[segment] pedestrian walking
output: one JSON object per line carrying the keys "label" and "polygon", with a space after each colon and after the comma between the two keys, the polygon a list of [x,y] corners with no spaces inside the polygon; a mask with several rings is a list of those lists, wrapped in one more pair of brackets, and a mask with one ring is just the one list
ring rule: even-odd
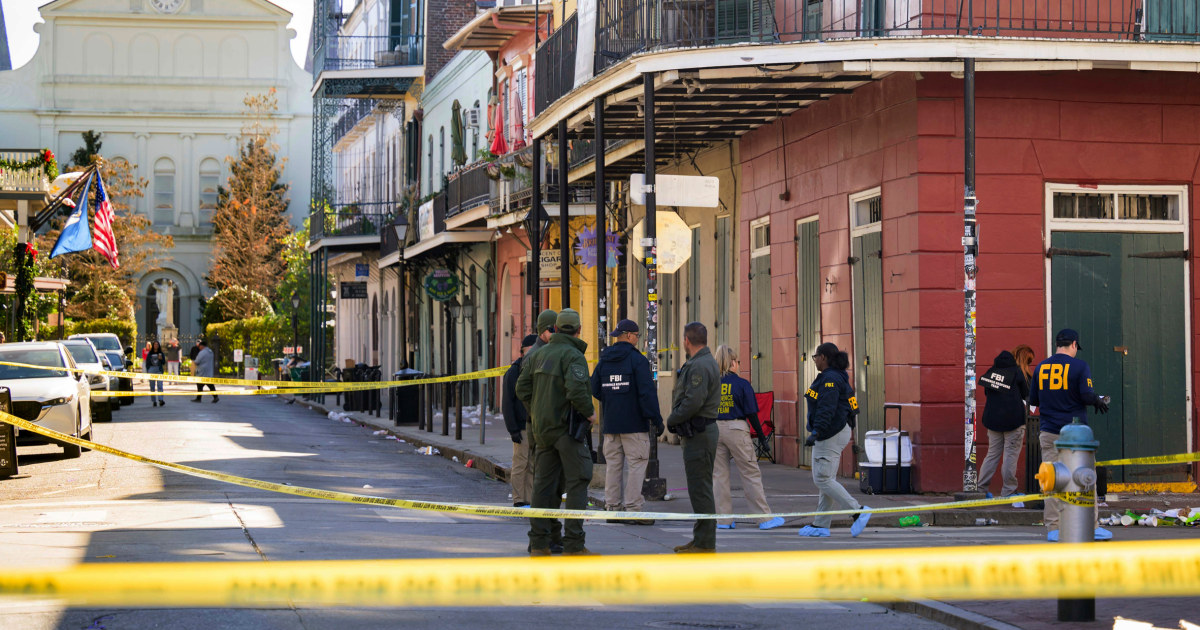
{"label": "pedestrian walking", "polygon": [[986,400],[982,418],[988,437],[988,449],[979,471],[978,487],[984,490],[987,498],[993,498],[993,494],[987,490],[989,484],[1003,459],[1001,496],[1007,497],[1017,492],[1016,470],[1018,457],[1024,444],[1025,432],[1026,402],[1029,396],[1029,387],[1022,368],[1018,365],[1013,354],[1004,349],[995,359],[992,366],[979,380],[984,389]]}
{"label": "pedestrian walking", "polygon": [[[198,351],[193,362],[193,375],[201,377],[207,377],[211,378],[215,376],[215,355],[204,340],[197,342]],[[191,402],[201,402],[203,389],[206,385],[213,392],[212,399],[212,403],[217,403],[219,399],[213,384],[197,383],[197,395]]]}
{"label": "pedestrian walking", "polygon": [[510,476],[513,503],[514,507],[527,507],[531,503],[533,478],[530,468],[530,441],[527,436],[528,411],[516,395],[516,383],[521,372],[522,361],[537,337],[531,334],[523,339],[519,356],[505,373],[502,383],[502,412],[506,428],[509,432],[513,443],[513,460]]}
{"label": "pedestrian walking", "polygon": [[[149,349],[143,362],[143,371],[148,374],[163,374],[166,366],[166,356],[161,347],[160,342],[154,341]],[[161,405],[165,405],[165,399],[161,394],[163,391],[163,381],[151,378],[148,379],[151,394],[152,406],[156,407]],[[159,392],[158,396],[153,395],[155,391]]]}
{"label": "pedestrian walking", "polygon": [[167,372],[169,374],[176,375],[180,375],[180,364],[181,350],[177,339],[172,339],[165,349]]}
{"label": "pedestrian walking", "polygon": [[[812,474],[819,493],[817,511],[824,512],[834,509],[856,510],[869,509],[861,505],[836,479],[842,453],[852,437],[857,409],[857,402],[848,378],[849,359],[847,353],[840,351],[834,343],[821,343],[813,354],[814,363],[819,373],[805,394],[807,401],[807,429],[810,433],[805,444],[812,448]],[[812,523],[799,531],[799,536],[816,537],[830,537],[831,515],[818,515]],[[855,519],[850,530],[852,538],[860,535],[870,520],[871,512],[861,512]]]}
{"label": "pedestrian walking", "polygon": [[[1040,417],[1039,428],[1039,439],[1042,461],[1053,463],[1058,461],[1058,451],[1054,444],[1062,428],[1077,418],[1087,425],[1086,406],[1093,406],[1098,414],[1107,413],[1108,403],[1094,392],[1089,364],[1076,357],[1082,349],[1078,332],[1072,329],[1062,329],[1056,334],[1056,353],[1037,365],[1029,398],[1029,405],[1038,409]],[[1057,542],[1059,537],[1059,516],[1061,509],[1061,500],[1049,498],[1044,501],[1044,522],[1049,531],[1046,538],[1050,542]],[[1111,532],[1097,526],[1094,532],[1094,540],[1108,540],[1112,538]]]}
{"label": "pedestrian walking", "polygon": [[[531,355],[523,366],[516,387],[517,398],[525,403],[530,413],[531,436],[535,446],[535,472],[532,508],[550,508],[559,506],[558,485],[561,477],[565,477],[566,505],[568,509],[586,509],[588,484],[592,475],[591,453],[584,442],[595,419],[589,385],[587,363],[583,353],[588,345],[579,337],[581,324],[579,314],[570,308],[558,313],[551,341]],[[586,548],[582,520],[566,519],[563,537],[564,555],[598,555]],[[529,535],[531,556],[548,556],[551,552],[551,526],[548,519],[533,518]]]}
{"label": "pedestrian walking", "polygon": [[[707,328],[698,321],[685,325],[683,345],[688,358],[677,372],[672,394],[672,410],[666,422],[668,429],[681,437],[681,441],[688,492],[693,513],[716,514],[713,490],[713,471],[716,454],[717,432],[711,425],[716,422],[720,399],[720,370],[707,346]],[[711,519],[701,519],[694,524],[692,541],[674,548],[675,553],[714,553],[716,548],[716,522]]]}
{"label": "pedestrian walking", "polygon": [[[719,515],[732,513],[730,470],[730,459],[734,463],[741,478],[745,497],[751,509],[758,514],[770,515],[770,509],[765,497],[758,460],[751,439],[751,427],[756,431],[762,446],[766,450],[767,440],[757,415],[759,411],[751,384],[737,374],[739,363],[736,351],[725,345],[720,345],[715,352],[715,359],[721,372],[720,397],[716,426],[718,435],[713,476],[716,510]],[[758,523],[759,530],[767,530],[784,525],[784,518],[763,516]],[[718,520],[717,529],[735,529],[736,523],[731,519]]]}
{"label": "pedestrian walking", "polygon": [[[605,502],[607,511],[642,511],[644,506],[643,485],[649,460],[650,442],[663,428],[656,387],[650,371],[649,361],[636,348],[641,333],[636,322],[625,319],[619,322],[611,335],[617,340],[614,345],[602,350],[597,367],[591,377],[592,395],[601,402],[601,421],[604,438],[603,452],[606,460]],[[636,519],[623,522],[636,525],[653,525],[653,519]]]}

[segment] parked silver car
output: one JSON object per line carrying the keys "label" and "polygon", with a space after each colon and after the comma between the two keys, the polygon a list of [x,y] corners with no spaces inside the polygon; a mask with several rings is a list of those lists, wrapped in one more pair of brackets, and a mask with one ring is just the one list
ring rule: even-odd
{"label": "parked silver car", "polygon": [[[66,370],[50,370],[0,365],[0,386],[8,387],[11,393],[13,415],[56,431],[89,440],[92,434],[89,379],[87,374],[74,374]],[[75,368],[76,364],[65,346],[58,341],[0,344],[0,361],[19,363],[57,368]],[[17,430],[17,445],[50,443],[49,439],[39,434]],[[62,443],[66,457],[80,457],[80,447]]]}
{"label": "parked silver car", "polygon": [[[62,342],[74,360],[77,366],[81,369],[108,370],[107,361],[102,358],[90,340],[84,339],[71,339]],[[114,399],[106,396],[92,398],[92,418],[99,422],[111,422]],[[89,374],[88,381],[92,392],[101,391],[117,391],[117,378],[96,374]]]}

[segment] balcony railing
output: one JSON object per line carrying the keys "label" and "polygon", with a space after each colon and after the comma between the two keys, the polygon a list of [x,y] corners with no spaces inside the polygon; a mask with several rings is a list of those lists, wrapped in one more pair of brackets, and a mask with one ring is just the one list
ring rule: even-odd
{"label": "balcony railing", "polygon": [[[0,169],[0,191],[9,192],[44,193],[49,191],[50,181],[45,172],[41,169],[20,170],[10,169]],[[17,162],[26,162],[39,156],[44,150],[39,149],[24,150],[18,149],[2,149],[0,153],[2,159]]]}
{"label": "balcony railing", "polygon": [[447,187],[448,205],[445,217],[449,218],[458,214],[489,203],[493,181],[488,176],[486,162],[478,162],[451,175]]}
{"label": "balcony railing", "polygon": [[320,70],[350,70],[422,65],[423,60],[424,37],[419,35],[386,36],[343,36],[339,35],[326,38]]}
{"label": "balcony railing", "polygon": [[313,211],[310,216],[310,240],[315,241],[321,238],[380,235],[382,229],[390,224],[394,218],[396,204],[391,202],[372,202],[370,203],[354,203],[331,205]]}
{"label": "balcony railing", "polygon": [[[853,38],[936,36],[1034,37],[1139,41],[1200,41],[1200,11],[1192,0],[598,0],[592,69],[596,74],[635,53],[672,48],[713,46],[742,43],[770,43]],[[577,24],[572,18],[546,40],[537,53],[537,103],[539,112],[574,88]]]}
{"label": "balcony railing", "polygon": [[[517,211],[526,211],[532,206],[532,168],[523,166],[517,158],[519,153],[526,162],[532,159],[531,146],[506,156],[499,161],[503,164],[503,172],[509,173],[491,183],[490,215],[495,216]],[[543,170],[542,185],[542,203],[553,217],[558,215],[550,206],[559,204],[560,177],[556,164],[547,164]],[[594,189],[586,182],[581,185],[567,187],[568,203],[589,203],[595,200]],[[587,162],[581,155],[581,151],[576,150],[569,153],[568,161],[578,160],[580,164]]]}
{"label": "balcony railing", "polygon": [[349,99],[349,106],[342,111],[334,125],[334,131],[333,138],[335,143],[342,138],[354,128],[362,119],[371,114],[375,107],[376,101],[372,99]]}

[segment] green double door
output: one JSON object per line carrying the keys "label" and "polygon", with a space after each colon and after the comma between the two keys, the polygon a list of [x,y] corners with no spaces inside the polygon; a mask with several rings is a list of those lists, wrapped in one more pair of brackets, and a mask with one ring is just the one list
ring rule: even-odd
{"label": "green double door", "polygon": [[[1175,453],[1188,450],[1187,438],[1188,380],[1186,354],[1189,345],[1186,332],[1185,275],[1186,256],[1183,234],[1158,234],[1083,232],[1053,232],[1051,240],[1051,332],[1072,327],[1080,333],[1083,350],[1078,356],[1089,364],[1096,393],[1113,397],[1108,414],[1100,416],[1089,409],[1089,421],[1100,443],[1097,459],[1101,460]],[[1186,466],[1111,468],[1109,481],[1132,483],[1186,480]]]}

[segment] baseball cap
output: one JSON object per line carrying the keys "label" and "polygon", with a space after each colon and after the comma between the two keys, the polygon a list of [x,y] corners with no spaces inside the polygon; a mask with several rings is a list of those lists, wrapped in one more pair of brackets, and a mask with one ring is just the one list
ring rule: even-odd
{"label": "baseball cap", "polygon": [[555,323],[558,315],[554,310],[546,309],[540,313],[537,319],[537,333],[540,334],[555,327]]}
{"label": "baseball cap", "polygon": [[1077,331],[1068,328],[1059,331],[1056,336],[1056,347],[1062,347],[1067,346],[1074,342],[1078,343],[1079,350],[1083,350],[1079,335]]}
{"label": "baseball cap", "polygon": [[536,342],[538,338],[536,335],[530,334],[525,336],[520,347],[525,348],[533,346]]}
{"label": "baseball cap", "polygon": [[580,315],[577,311],[568,308],[561,311],[558,315],[555,323],[556,329],[560,332],[567,334],[573,334],[579,330],[581,323]]}
{"label": "baseball cap", "polygon": [[625,333],[640,333],[639,327],[636,322],[628,319],[624,319],[619,321],[616,327],[610,336],[615,337]]}

